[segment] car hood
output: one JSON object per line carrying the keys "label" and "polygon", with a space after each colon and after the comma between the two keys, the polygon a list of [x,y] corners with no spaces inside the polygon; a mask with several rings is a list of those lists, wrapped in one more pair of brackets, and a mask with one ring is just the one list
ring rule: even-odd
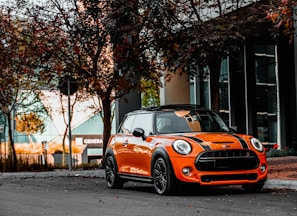
{"label": "car hood", "polygon": [[200,145],[203,149],[208,150],[231,149],[248,149],[250,144],[246,141],[249,139],[244,139],[244,136],[239,135],[231,133],[200,133],[198,134],[188,134],[183,136],[186,137],[190,139]]}

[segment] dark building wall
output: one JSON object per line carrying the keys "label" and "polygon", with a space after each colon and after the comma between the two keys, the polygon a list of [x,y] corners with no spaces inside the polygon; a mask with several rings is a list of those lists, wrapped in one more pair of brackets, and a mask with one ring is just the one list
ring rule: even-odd
{"label": "dark building wall", "polygon": [[246,89],[245,87],[246,95],[246,102],[245,100],[246,106],[247,116],[249,124],[247,125],[247,129],[246,133],[255,136],[259,135],[258,134],[256,124],[255,126],[257,116],[256,115],[256,88],[255,67],[255,51],[254,44],[246,44],[245,49],[246,73],[245,77]]}
{"label": "dark building wall", "polygon": [[120,100],[116,102],[116,115],[115,113],[116,119],[116,131],[119,127],[119,126],[125,115],[125,114],[129,112],[140,108],[141,106],[141,94],[134,92],[130,92],[130,93],[121,98]]}
{"label": "dark building wall", "polygon": [[245,114],[246,116],[245,101],[245,96],[244,98],[245,93],[244,88],[245,90],[245,80],[244,69],[245,65],[244,60],[244,50],[240,50],[240,51],[230,56],[229,68],[230,78],[230,104],[231,124],[232,126],[236,126],[238,128],[238,132],[243,133],[247,132],[246,131],[246,119]]}
{"label": "dark building wall", "polygon": [[295,74],[294,49],[293,43],[289,43],[287,37],[282,37],[278,39],[278,77],[279,81],[280,115],[280,129],[282,148],[287,147],[297,147],[296,141],[297,139],[297,135],[296,130],[297,126],[296,107],[296,83],[293,81],[296,79]]}

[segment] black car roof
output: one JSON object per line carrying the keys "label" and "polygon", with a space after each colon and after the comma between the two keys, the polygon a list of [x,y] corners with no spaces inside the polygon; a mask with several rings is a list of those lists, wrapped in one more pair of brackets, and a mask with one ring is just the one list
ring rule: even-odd
{"label": "black car roof", "polygon": [[167,109],[180,110],[180,109],[184,110],[199,109],[205,109],[201,106],[196,104],[172,104],[168,105],[164,105],[160,106],[160,109]]}
{"label": "black car roof", "polygon": [[131,112],[129,113],[142,112],[152,112],[157,111],[174,110],[191,110],[196,109],[200,110],[204,110],[206,109],[201,106],[196,104],[171,104],[167,105],[164,105],[156,107],[151,107],[141,108],[137,110]]}

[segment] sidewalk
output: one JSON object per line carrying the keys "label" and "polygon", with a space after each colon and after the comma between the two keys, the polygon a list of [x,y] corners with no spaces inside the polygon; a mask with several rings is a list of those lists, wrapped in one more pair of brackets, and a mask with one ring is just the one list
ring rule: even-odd
{"label": "sidewalk", "polygon": [[[6,180],[17,178],[36,178],[57,177],[90,177],[105,178],[105,173],[103,169],[99,169],[95,170],[58,170],[42,172],[16,172],[0,173],[0,180],[3,179],[8,179]],[[268,179],[264,185],[264,189],[288,189],[297,191],[297,180],[288,180],[272,179]]]}
{"label": "sidewalk", "polygon": [[61,169],[61,170],[58,169],[53,171],[37,172],[10,172],[0,173],[0,179],[4,179],[21,178],[37,178],[56,177],[90,177],[105,178],[105,172],[103,169],[89,170],[65,170]]}

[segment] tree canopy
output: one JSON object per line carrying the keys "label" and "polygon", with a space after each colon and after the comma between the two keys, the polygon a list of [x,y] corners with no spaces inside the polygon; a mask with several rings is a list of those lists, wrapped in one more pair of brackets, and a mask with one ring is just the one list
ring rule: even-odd
{"label": "tree canopy", "polygon": [[17,115],[15,121],[16,119],[16,131],[27,134],[29,139],[30,143],[32,143],[31,135],[34,134],[39,133],[43,133],[44,129],[45,129],[44,120],[41,119],[36,113],[30,112],[29,114],[25,114]]}
{"label": "tree canopy", "polygon": [[280,32],[284,33],[285,35],[289,36],[289,42],[292,42],[295,34],[295,30],[294,25],[295,21],[294,19],[294,15],[296,15],[296,9],[294,9],[296,6],[297,2],[294,0],[274,0],[276,1],[271,1],[269,5],[267,5],[267,17],[266,15],[267,20],[271,21],[275,30],[271,33],[276,37],[278,36]]}
{"label": "tree canopy", "polygon": [[[39,90],[43,81],[41,77],[42,71],[41,65],[46,65],[48,64],[42,57],[43,52],[40,52],[39,46],[36,42],[32,43],[32,41],[35,36],[28,22],[15,18],[9,10],[0,10],[0,71],[1,69],[0,78],[0,107],[1,113],[7,118],[9,141],[10,157],[13,169],[16,169],[17,160],[14,147],[14,143],[12,135],[12,121],[15,115],[18,110],[24,110],[31,106],[39,103],[34,94],[30,94],[35,90]],[[35,106],[36,110],[39,106]]]}
{"label": "tree canopy", "polygon": [[[7,11],[13,11],[16,16],[27,22],[28,37],[27,46],[32,48],[34,53],[39,52],[38,58],[34,62],[40,66],[40,75],[46,75],[43,80],[51,81],[54,77],[63,75],[70,74],[78,80],[78,84],[86,91],[99,97],[101,102],[104,121],[103,144],[103,154],[109,138],[111,127],[111,103],[133,90],[140,91],[144,86],[139,84],[142,79],[152,81],[160,85],[160,76],[170,77],[170,73],[178,71],[191,73],[190,66],[194,64],[202,67],[206,64],[210,66],[210,77],[215,80],[212,90],[213,101],[218,101],[218,77],[221,59],[229,52],[237,49],[244,41],[247,35],[253,33],[253,24],[248,28],[244,28],[260,20],[263,14],[259,9],[257,1],[249,0],[230,1],[226,0],[213,1],[183,0],[118,0],[114,1],[106,0],[52,0],[39,2],[20,0],[5,6]],[[217,109],[218,105],[212,107]]]}

